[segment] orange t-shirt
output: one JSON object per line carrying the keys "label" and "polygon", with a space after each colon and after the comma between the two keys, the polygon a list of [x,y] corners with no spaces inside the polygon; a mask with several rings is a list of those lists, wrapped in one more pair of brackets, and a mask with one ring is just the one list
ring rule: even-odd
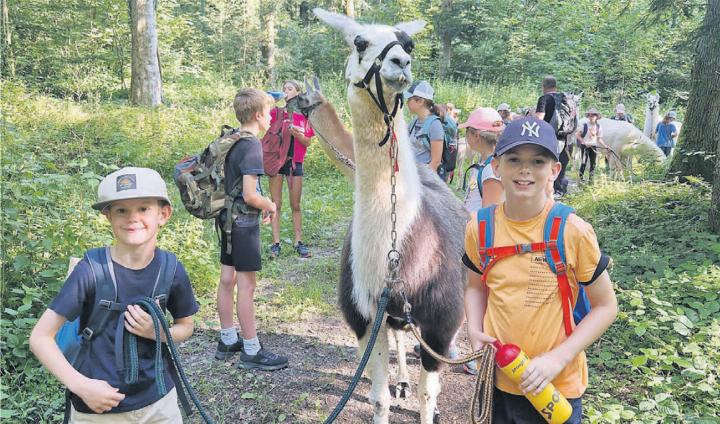
{"label": "orange t-shirt", "polygon": [[[556,275],[549,269],[544,252],[532,252],[500,259],[490,270],[486,280],[488,290],[488,303],[484,319],[484,332],[502,342],[518,345],[531,358],[551,350],[567,339],[564,329],[561,303]],[[601,253],[593,227],[573,213],[568,218],[565,225],[564,240],[568,277],[574,300],[578,298],[579,282],[590,282],[600,262]],[[502,246],[543,241],[544,222],[553,204],[550,200],[541,214],[527,221],[513,221],[505,215],[503,203],[495,209],[494,246]],[[588,373],[585,353],[581,351],[552,382],[568,398],[581,397],[587,387]],[[480,270],[477,217],[467,224],[465,240],[466,254],[473,264]],[[502,373],[497,372],[496,385],[501,391],[522,395],[517,385]]]}

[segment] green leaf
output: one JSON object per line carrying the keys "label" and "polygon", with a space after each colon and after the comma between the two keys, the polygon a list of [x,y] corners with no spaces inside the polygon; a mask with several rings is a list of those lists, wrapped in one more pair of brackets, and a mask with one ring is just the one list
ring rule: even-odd
{"label": "green leaf", "polygon": [[636,412],[629,410],[625,409],[621,412],[620,417],[625,420],[630,420],[634,418],[636,414],[634,413]]}
{"label": "green leaf", "polygon": [[641,401],[639,405],[639,409],[642,411],[648,411],[653,410],[656,406],[656,402],[653,400],[643,400],[645,401]]}
{"label": "green leaf", "polygon": [[27,256],[23,255],[18,255],[15,259],[13,266],[16,271],[21,271],[30,266],[30,260]]}
{"label": "green leaf", "polygon": [[680,322],[676,321],[673,325],[674,330],[680,334],[684,336],[686,336],[690,334],[690,330],[687,326]]}
{"label": "green leaf", "polygon": [[632,358],[631,363],[633,366],[637,367],[645,365],[647,362],[647,356],[643,355],[639,355]]}
{"label": "green leaf", "polygon": [[246,392],[241,395],[241,399],[255,399],[259,396],[255,393],[251,392]]}
{"label": "green leaf", "polygon": [[645,324],[640,324],[642,325],[637,326],[634,331],[637,336],[642,336],[646,333],[647,329],[647,328]]}

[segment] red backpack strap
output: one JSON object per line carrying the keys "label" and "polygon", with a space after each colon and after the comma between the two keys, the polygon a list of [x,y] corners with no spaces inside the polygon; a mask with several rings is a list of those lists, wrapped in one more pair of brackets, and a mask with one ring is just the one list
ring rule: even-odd
{"label": "red backpack strap", "polygon": [[572,334],[572,326],[573,318],[572,311],[574,301],[567,274],[566,259],[564,245],[564,229],[568,216],[575,211],[570,207],[561,203],[556,202],[549,213],[545,223],[544,232],[544,237],[547,247],[546,252],[546,256],[550,269],[555,273],[557,278],[563,314],[563,322],[566,335],[569,336]]}
{"label": "red backpack strap", "polygon": [[492,261],[492,257],[488,254],[488,250],[493,247],[494,229],[494,217],[496,208],[496,204],[486,208],[482,208],[477,211],[478,233],[478,250],[480,266],[480,270],[482,273],[483,281],[485,281],[489,266]]}

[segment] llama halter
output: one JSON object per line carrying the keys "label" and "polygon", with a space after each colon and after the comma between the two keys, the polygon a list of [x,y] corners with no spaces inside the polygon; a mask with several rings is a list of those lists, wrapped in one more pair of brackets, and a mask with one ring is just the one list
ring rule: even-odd
{"label": "llama halter", "polygon": [[[362,80],[354,84],[357,88],[366,89],[372,99],[383,114],[383,119],[387,127],[385,135],[379,143],[380,147],[384,146],[390,137],[392,132],[392,123],[398,111],[403,105],[403,94],[399,93],[395,95],[395,103],[392,112],[389,112],[384,97],[381,78],[379,73],[386,55],[390,49],[397,45],[401,46],[409,54],[412,50],[412,41],[403,43],[399,41],[393,41],[388,44],[375,59],[373,63]],[[374,76],[377,96],[371,90],[369,85],[370,81]]]}

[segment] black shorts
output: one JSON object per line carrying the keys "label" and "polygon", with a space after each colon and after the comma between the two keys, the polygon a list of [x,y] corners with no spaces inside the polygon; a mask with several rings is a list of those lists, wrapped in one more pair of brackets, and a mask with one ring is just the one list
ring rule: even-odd
{"label": "black shorts", "polygon": [[[523,424],[545,424],[546,420],[539,413],[525,396],[516,395],[504,392],[495,387],[493,397],[493,415],[492,419],[493,423],[502,424],[508,423]],[[570,418],[565,422],[571,424],[580,424],[582,420],[582,398],[567,399],[573,410]]]}
{"label": "black shorts", "polygon": [[[240,272],[261,271],[261,265],[260,227],[256,217],[255,225],[243,226],[237,225],[238,221],[234,223],[231,233],[232,247],[232,253],[228,255],[226,249],[227,239],[226,234],[222,226],[220,226],[220,261],[222,265],[230,266],[234,266],[235,270]],[[222,224],[222,220],[218,223]]]}
{"label": "black shorts", "polygon": [[[292,171],[292,176],[304,176],[303,162],[295,162],[295,167]],[[291,171],[291,167],[292,161],[289,159],[278,172],[279,175],[289,176]]]}

